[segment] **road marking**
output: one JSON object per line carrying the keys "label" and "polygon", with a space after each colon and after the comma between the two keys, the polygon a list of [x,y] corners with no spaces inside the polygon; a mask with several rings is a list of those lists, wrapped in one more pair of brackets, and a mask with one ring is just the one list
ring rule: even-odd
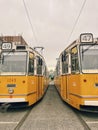
{"label": "road marking", "polygon": [[2,122],[1,120],[0,124],[18,124],[20,122]]}
{"label": "road marking", "polygon": [[86,123],[98,123],[98,121],[86,121]]}

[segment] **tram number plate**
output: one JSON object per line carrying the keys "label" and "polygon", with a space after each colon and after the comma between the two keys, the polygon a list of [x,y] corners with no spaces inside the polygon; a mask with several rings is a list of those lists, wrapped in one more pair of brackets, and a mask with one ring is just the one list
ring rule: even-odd
{"label": "tram number plate", "polygon": [[8,50],[12,49],[12,44],[7,42],[3,43],[2,44],[2,50]]}
{"label": "tram number plate", "polygon": [[7,87],[16,87],[16,84],[7,84]]}
{"label": "tram number plate", "polygon": [[81,34],[80,37],[80,42],[82,43],[86,43],[87,42],[92,43],[93,41],[93,35],[90,33],[83,33],[85,34]]}

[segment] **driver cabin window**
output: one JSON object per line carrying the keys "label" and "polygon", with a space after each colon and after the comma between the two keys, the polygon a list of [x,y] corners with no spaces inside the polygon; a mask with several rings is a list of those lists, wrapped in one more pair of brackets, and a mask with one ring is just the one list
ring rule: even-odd
{"label": "driver cabin window", "polygon": [[71,71],[74,73],[79,72],[79,66],[78,53],[77,47],[75,47],[71,49]]}
{"label": "driver cabin window", "polygon": [[29,74],[35,75],[34,74],[34,54],[30,53],[29,56]]}

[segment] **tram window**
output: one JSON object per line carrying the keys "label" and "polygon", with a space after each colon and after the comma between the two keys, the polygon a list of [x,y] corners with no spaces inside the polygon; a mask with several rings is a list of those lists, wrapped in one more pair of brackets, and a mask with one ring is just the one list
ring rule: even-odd
{"label": "tram window", "polygon": [[2,74],[6,72],[7,73],[11,72],[9,73],[14,74],[15,73],[20,74],[18,73],[22,74],[25,74],[26,72],[26,63],[27,59],[26,61],[27,55],[27,53],[23,52],[13,52],[15,53],[11,52],[9,53],[7,52],[3,52],[2,56],[0,60],[1,60],[0,69],[0,71]]}
{"label": "tram window", "polygon": [[47,68],[45,64],[43,66],[43,75],[45,76],[49,75],[47,73]]}
{"label": "tram window", "polygon": [[43,75],[42,74],[42,68],[43,62],[41,58],[39,56],[37,59],[37,74]]}
{"label": "tram window", "polygon": [[3,64],[4,60],[4,56],[2,55],[0,55],[0,64]]}
{"label": "tram window", "polygon": [[79,65],[78,56],[78,52],[76,47],[74,47],[71,51],[71,71],[74,72],[78,72],[79,70]]}
{"label": "tram window", "polygon": [[81,45],[80,48],[81,60],[82,72],[85,73],[97,73],[98,71],[98,45],[97,44],[94,44],[90,45]]}
{"label": "tram window", "polygon": [[34,61],[33,54],[30,53],[29,60],[29,72],[30,74],[34,74]]}
{"label": "tram window", "polygon": [[66,57],[64,61],[63,59],[62,66],[62,73],[68,73],[68,56],[63,56]]}
{"label": "tram window", "polygon": [[46,66],[44,66],[44,70],[43,75],[47,76],[46,75]]}
{"label": "tram window", "polygon": [[35,74],[34,73],[34,60],[30,59],[29,62],[29,73]]}
{"label": "tram window", "polygon": [[60,65],[58,60],[57,63],[55,72],[55,76],[58,76],[60,73]]}
{"label": "tram window", "polygon": [[58,60],[56,68],[57,75],[60,75],[60,61]]}

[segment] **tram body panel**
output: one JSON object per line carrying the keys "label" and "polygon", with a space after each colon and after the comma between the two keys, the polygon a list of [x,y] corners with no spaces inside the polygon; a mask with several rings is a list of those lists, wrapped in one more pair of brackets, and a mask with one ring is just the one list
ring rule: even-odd
{"label": "tram body panel", "polygon": [[28,77],[27,80],[28,78],[27,82],[28,80],[27,91],[27,101],[29,101],[29,105],[30,105],[36,102],[37,100],[37,90],[36,77],[34,76],[26,76]]}
{"label": "tram body panel", "polygon": [[83,74],[80,76],[81,80],[81,87],[82,89],[81,94],[84,95],[89,95],[87,96],[93,95],[91,96],[96,95],[98,95],[98,74]]}
{"label": "tram body panel", "polygon": [[[67,91],[68,96],[66,99],[66,96],[64,96],[65,101],[68,98],[69,102],[67,103],[70,103],[72,106],[80,108],[78,107],[81,105],[90,105],[94,106],[98,105],[98,85],[97,87],[98,83],[97,85],[98,81],[98,75],[96,74],[79,74],[75,75],[70,75],[68,76]],[[66,83],[64,83],[63,85],[64,87]],[[65,86],[64,88],[66,89]]]}
{"label": "tram body panel", "polygon": [[[1,98],[11,98],[14,103],[13,98],[23,98],[26,100],[23,102],[28,102],[29,100],[29,105],[37,101],[37,90],[36,81],[36,77],[34,76],[12,76],[14,77],[8,76],[2,76],[4,77],[0,77],[1,81],[0,79],[1,83],[0,82],[1,86],[0,84],[1,87],[0,90],[0,100],[2,100]],[[9,88],[11,91],[11,88],[14,92],[13,94],[9,94]]]}
{"label": "tram body panel", "polygon": [[49,84],[48,81],[47,77],[44,76],[43,79],[43,92],[45,92],[47,88],[47,84]]}
{"label": "tram body panel", "polygon": [[[24,98],[24,101],[26,101],[25,96],[26,94],[27,96],[27,77],[23,76],[24,77],[18,76],[0,76],[0,87],[1,85],[0,90],[0,103],[4,102],[6,99],[6,102],[9,102],[9,97],[12,103],[13,102],[14,102],[13,98],[17,98],[17,100],[20,98]],[[13,94],[8,93],[11,91],[13,91]],[[20,102],[24,102],[23,101],[20,100]]]}
{"label": "tram body panel", "polygon": [[18,94],[17,93],[19,94],[28,92],[27,91],[27,83],[28,85],[27,81],[27,77],[25,76],[0,76],[0,87],[1,85],[0,90],[1,88],[0,94],[3,94],[8,93],[8,89],[11,88],[12,88],[16,91],[14,93]]}
{"label": "tram body panel", "polygon": [[61,96],[64,100],[68,99],[68,95],[67,84],[67,75],[62,75],[61,78]]}
{"label": "tram body panel", "polygon": [[37,85],[38,95],[38,99],[40,99],[42,95],[42,80],[41,82],[42,78],[41,76],[37,76]]}
{"label": "tram body panel", "polygon": [[82,102],[81,97],[80,99],[81,91],[81,86],[80,79],[81,79],[79,74],[76,75],[72,74],[74,75],[67,75],[67,93],[66,91],[67,95],[67,98],[64,100],[66,101],[71,105],[77,108],[79,108],[80,102]]}
{"label": "tram body panel", "polygon": [[88,105],[92,106],[96,106],[97,105],[98,107],[98,75],[96,74],[83,74],[85,75],[81,75],[81,97],[83,101],[83,104],[81,105],[87,105],[88,107]]}
{"label": "tram body panel", "polygon": [[[5,101],[8,102],[14,103],[15,101],[15,97],[17,100],[16,102],[28,102],[28,105],[30,105],[34,103],[40,99],[44,94],[45,91],[46,91],[48,83],[47,85],[47,81],[45,85],[45,87],[46,85],[45,90],[44,92],[44,80],[43,76],[1,76],[0,79],[0,103],[4,103]],[[13,94],[9,94],[9,88],[11,92],[12,89],[14,92]],[[25,100],[20,100],[23,99]]]}
{"label": "tram body panel", "polygon": [[56,86],[59,93],[61,93],[61,76],[57,76],[56,79]]}
{"label": "tram body panel", "polygon": [[[74,75],[65,75],[57,77],[56,81],[54,81],[58,84],[56,84],[57,88],[61,88],[61,92],[60,89],[58,89],[61,96],[63,100],[64,100],[74,107],[80,109],[80,105],[90,105],[94,106],[98,105],[98,75],[96,74],[74,74],[76,75],[72,74]],[[61,86],[60,86],[59,82],[60,84],[60,78],[61,80]]]}

